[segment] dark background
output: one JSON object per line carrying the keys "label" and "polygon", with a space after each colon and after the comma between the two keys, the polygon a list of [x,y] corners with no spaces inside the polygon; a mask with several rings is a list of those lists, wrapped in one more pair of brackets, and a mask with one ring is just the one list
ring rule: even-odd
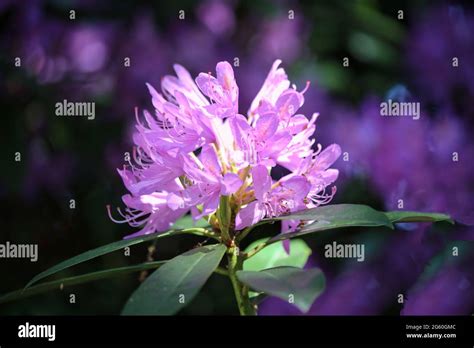
{"label": "dark background", "polygon": [[[324,146],[336,142],[350,155],[350,161],[339,160],[335,165],[341,171],[335,203],[365,203],[379,209],[397,209],[398,198],[404,200],[404,209],[447,212],[463,224],[473,224],[473,158],[474,22],[471,2],[407,1],[182,1],[4,1],[0,1],[0,99],[2,123],[0,130],[1,159],[0,184],[0,242],[39,244],[39,261],[33,264],[27,260],[0,260],[0,294],[22,287],[36,274],[65,259],[92,248],[118,240],[133,232],[131,226],[114,224],[107,216],[106,205],[121,206],[121,196],[126,191],[116,171],[124,162],[124,153],[131,150],[135,107],[152,108],[145,81],[158,88],[161,76],[172,73],[173,62],[181,63],[195,76],[200,72],[214,71],[217,61],[239,59],[239,67],[234,68],[241,95],[241,110],[246,111],[275,59],[281,58],[291,81],[301,89],[307,79],[312,82],[302,109],[307,116],[319,111],[316,140]],[[399,231],[355,229],[331,231],[305,239],[314,250],[309,265],[322,267],[329,283],[324,294],[316,301],[309,314],[471,314],[474,309],[474,263],[473,232],[469,227],[440,225],[434,226],[403,226]],[[54,291],[0,307],[1,314],[118,314],[129,295],[139,284],[138,273]],[[230,282],[216,274],[183,314],[237,314]],[[147,245],[133,246],[130,258],[117,252],[61,272],[60,277],[147,261]],[[332,241],[366,243],[366,262],[327,260],[322,255],[324,244]],[[421,120],[381,118],[378,103],[386,99],[421,102]],[[64,100],[96,102],[96,120],[54,116],[55,104]],[[166,260],[194,246],[202,239],[182,236],[159,241],[153,258]],[[263,302],[261,314],[299,314],[296,310],[276,299]],[[250,240],[279,231],[277,226],[256,232]],[[450,252],[453,245],[460,247],[461,255],[454,260]],[[399,292],[407,295],[405,304],[396,303]],[[68,303],[70,293],[76,294],[76,304]],[[452,67],[452,57],[459,58],[459,67]],[[76,200],[76,209],[69,209],[69,199]],[[15,57],[21,57],[21,67],[14,67]],[[131,67],[123,66],[125,56],[130,58]],[[75,10],[76,19],[69,20],[69,10]],[[349,67],[343,67],[342,58],[349,57]],[[21,162],[15,162],[15,152],[21,152]],[[452,160],[453,151],[460,155],[457,163]],[[180,9],[185,12],[185,20],[178,19]],[[294,20],[287,18],[290,10],[294,11]],[[403,19],[397,19],[398,11],[403,9]]]}

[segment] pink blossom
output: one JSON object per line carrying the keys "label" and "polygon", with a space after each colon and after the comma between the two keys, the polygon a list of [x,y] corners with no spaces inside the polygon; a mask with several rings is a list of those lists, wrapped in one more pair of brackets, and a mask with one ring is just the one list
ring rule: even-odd
{"label": "pink blossom", "polygon": [[[220,223],[216,214],[223,195],[228,197],[235,221],[235,229],[240,230],[261,220],[329,203],[336,191],[335,186],[329,187],[337,180],[338,170],[330,168],[340,155],[340,146],[333,144],[323,150],[319,144],[314,148],[313,134],[318,113],[309,118],[297,113],[304,102],[304,94],[310,83],[301,91],[291,85],[285,72],[280,66],[281,62],[277,59],[245,116],[239,113],[238,105],[239,91],[232,67],[228,62],[219,62],[216,67],[216,78],[210,73],[202,73],[193,81],[189,72],[179,65],[174,66],[177,76],[167,76],[162,79],[161,93],[147,83],[155,113],[144,111],[143,118],[137,117],[136,133],[133,138],[135,145],[133,160],[118,171],[130,193],[122,197],[126,206],[122,221],[143,229],[131,236],[168,230],[177,219],[190,211],[194,219],[205,218],[219,231]],[[271,172],[276,165],[284,167],[291,172],[278,180],[272,179]],[[300,221],[288,221],[282,224],[283,232],[296,229]]]}

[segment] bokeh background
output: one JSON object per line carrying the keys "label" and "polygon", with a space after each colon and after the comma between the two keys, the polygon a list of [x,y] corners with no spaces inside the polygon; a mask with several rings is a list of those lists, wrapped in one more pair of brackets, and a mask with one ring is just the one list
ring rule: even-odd
{"label": "bokeh background", "polygon": [[[172,73],[172,63],[179,62],[195,74],[213,71],[218,60],[239,61],[235,71],[241,95],[241,110],[246,110],[276,58],[281,58],[290,78],[301,90],[307,80],[312,81],[302,110],[307,116],[319,111],[316,140],[324,146],[338,142],[348,156],[335,164],[341,171],[335,203],[362,203],[381,209],[396,209],[401,198],[405,209],[446,212],[462,223],[455,226],[404,225],[397,231],[359,228],[324,232],[304,239],[314,249],[308,265],[321,267],[327,276],[327,289],[316,301],[308,314],[341,315],[473,314],[474,310],[474,260],[473,233],[474,153],[473,127],[474,99],[474,12],[470,1],[284,1],[96,1],[32,1],[0,0],[0,103],[1,107],[0,242],[39,244],[39,262],[0,259],[0,294],[23,287],[35,274],[78,253],[122,238],[133,231],[128,226],[111,223],[106,213],[106,205],[120,206],[125,189],[116,171],[124,162],[124,153],[131,150],[135,107],[152,108],[145,81],[157,87],[163,75]],[[139,285],[139,274],[130,275],[71,287],[0,306],[0,314],[118,314],[129,295]],[[238,314],[229,281],[219,276],[213,276],[202,292],[181,314]],[[62,272],[61,277],[101,269],[143,262],[149,258],[147,244],[133,247],[130,257],[119,251]],[[324,245],[333,241],[366,244],[366,262],[323,258]],[[386,99],[421,102],[421,119],[380,117],[379,103]],[[96,120],[54,116],[55,104],[63,100],[96,102]],[[167,259],[194,246],[200,238],[175,237],[156,243],[154,259]],[[277,299],[266,299],[260,307],[261,314],[300,314],[297,309]],[[256,231],[250,240],[277,232],[278,226]],[[459,247],[459,257],[452,257],[453,246]],[[69,303],[69,294],[76,294],[76,304]],[[21,162],[15,162],[15,152],[21,152]],[[398,303],[398,294],[404,294],[405,303]],[[343,67],[343,57],[349,58],[349,67]],[[70,198],[76,201],[75,210],[69,207]],[[21,58],[21,67],[14,66],[16,57]],[[75,20],[69,18],[70,10],[75,10]],[[453,58],[458,58],[458,66],[453,66]],[[131,66],[123,65],[128,56]]]}

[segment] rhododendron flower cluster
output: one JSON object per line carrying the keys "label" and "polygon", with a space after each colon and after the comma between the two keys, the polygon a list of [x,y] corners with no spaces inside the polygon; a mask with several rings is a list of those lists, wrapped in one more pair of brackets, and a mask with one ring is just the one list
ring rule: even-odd
{"label": "rhododendron flower cluster", "polygon": [[[168,230],[177,219],[190,212],[195,220],[205,218],[216,231],[239,231],[264,219],[329,203],[336,191],[335,186],[331,186],[337,178],[339,171],[330,167],[340,155],[340,146],[333,144],[324,149],[312,138],[318,113],[309,118],[297,112],[304,102],[304,94],[310,83],[301,92],[291,85],[285,72],[280,66],[281,61],[276,60],[260,90],[251,104],[246,116],[239,112],[239,91],[231,65],[227,62],[219,62],[216,67],[216,77],[209,73],[200,73],[194,81],[188,71],[180,65],[174,65],[176,76],[165,76],[162,80],[160,93],[147,83],[154,108],[154,114],[144,110],[143,117],[137,115],[137,125],[133,140],[135,144],[133,160],[118,171],[129,193],[122,197],[127,209],[122,212],[123,220],[113,220],[141,227],[140,231],[128,237]],[[282,232],[295,230],[301,222],[290,220],[282,222]],[[277,180],[272,179],[272,168],[284,167],[288,174]]]}

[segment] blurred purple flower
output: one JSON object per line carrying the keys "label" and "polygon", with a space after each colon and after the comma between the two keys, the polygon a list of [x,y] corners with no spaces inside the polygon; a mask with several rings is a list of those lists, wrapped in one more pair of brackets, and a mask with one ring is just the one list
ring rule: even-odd
{"label": "blurred purple flower", "polygon": [[218,36],[226,36],[231,35],[235,27],[235,23],[234,10],[231,6],[231,2],[227,1],[215,0],[207,0],[198,6],[197,13],[199,18],[206,26],[213,33]]}
{"label": "blurred purple flower", "polygon": [[[160,77],[168,72],[166,67],[170,65],[170,59],[169,54],[172,49],[169,44],[165,41],[157,29],[150,15],[139,13],[132,23],[130,28],[122,28],[121,35],[123,38],[116,49],[117,63],[113,66],[115,79],[114,84],[117,103],[113,106],[114,110],[114,114],[119,115],[124,118],[128,116],[135,106],[143,104],[148,100],[143,96],[145,95],[144,80],[157,85],[160,81]],[[129,66],[126,66],[126,59],[129,58]]]}
{"label": "blurred purple flower", "polygon": [[474,216],[472,207],[469,202],[474,192],[474,184],[471,179],[474,174],[474,166],[468,159],[474,157],[474,146],[468,138],[466,128],[456,115],[448,110],[440,110],[434,119],[430,119],[427,113],[422,110],[420,120],[414,120],[410,117],[381,117],[380,112],[380,100],[369,98],[361,105],[359,118],[356,114],[346,113],[332,119],[331,123],[324,126],[327,131],[322,136],[336,141],[342,146],[342,152],[348,152],[349,160],[340,164],[350,166],[353,173],[363,173],[374,186],[384,199],[387,209],[399,209],[399,199],[403,200],[403,210],[439,211],[448,213],[461,222],[472,223]]}
{"label": "blurred purple flower", "polygon": [[7,31],[17,40],[9,42],[1,42],[3,46],[15,56],[21,58],[22,64],[28,73],[35,76],[39,84],[50,84],[62,82],[69,77],[64,94],[70,94],[72,89],[78,98],[85,93],[89,95],[102,94],[106,92],[104,80],[108,77],[101,73],[108,65],[111,55],[111,50],[116,29],[113,24],[106,22],[100,22],[96,24],[77,22],[72,22],[66,19],[59,19],[46,15],[43,1],[33,1],[26,3],[18,3],[13,6],[11,20],[7,26]]}
{"label": "blurred purple flower", "polygon": [[108,61],[109,60],[110,50],[108,46],[110,38],[102,27],[81,26],[72,31],[65,40],[68,44],[68,57],[72,68],[79,73],[93,73],[103,68]]}
{"label": "blurred purple flower", "polygon": [[[473,289],[474,279],[474,270],[472,266],[474,260],[472,252],[473,250],[471,243],[459,256],[455,257],[451,256],[450,262],[445,262],[443,266],[432,276],[428,278],[422,279],[408,292],[407,299],[401,314],[406,315],[470,315],[474,309],[474,293]],[[432,268],[437,265],[431,265]]]}
{"label": "blurred purple flower", "polygon": [[[465,10],[460,6],[442,6],[431,10],[421,15],[421,20],[416,22],[415,26],[410,34],[406,49],[408,62],[420,92],[429,100],[437,104],[445,105],[454,102],[459,104],[456,111],[462,111],[464,116],[474,111],[471,101],[474,96],[474,68],[471,63],[474,59],[474,18],[473,14]],[[458,58],[458,67],[453,67],[453,58]]]}
{"label": "blurred purple flower", "polygon": [[288,14],[265,20],[261,23],[260,29],[257,33],[251,44],[251,49],[257,52],[266,52],[261,59],[266,59],[271,60],[275,57],[280,57],[284,60],[290,62],[294,61],[297,57],[301,57],[307,35],[303,23],[301,16],[297,15],[291,20]]}

